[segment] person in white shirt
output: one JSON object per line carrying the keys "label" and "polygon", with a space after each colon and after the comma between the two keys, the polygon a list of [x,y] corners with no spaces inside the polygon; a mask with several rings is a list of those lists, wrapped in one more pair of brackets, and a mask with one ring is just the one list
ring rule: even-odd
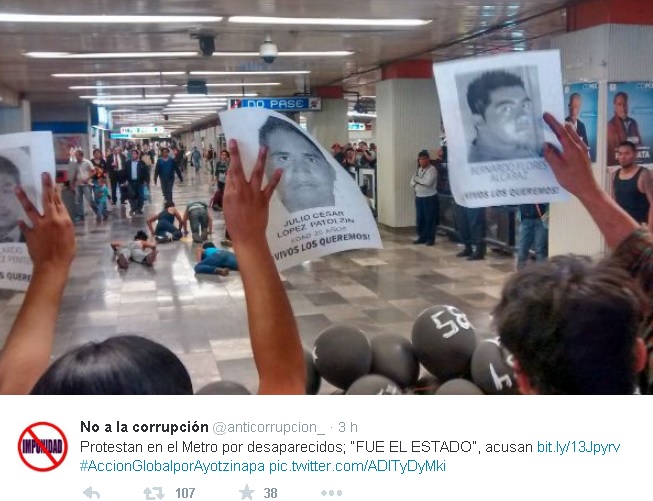
{"label": "person in white shirt", "polygon": [[75,152],[75,168],[74,175],[71,186],[76,195],[75,200],[76,214],[75,221],[84,220],[84,197],[88,202],[93,212],[96,212],[92,191],[92,176],[95,170],[93,164],[87,159],[85,159],[83,151],[79,150]]}
{"label": "person in white shirt", "polygon": [[411,186],[415,189],[416,211],[416,220],[418,239],[413,242],[415,244],[425,244],[432,247],[435,243],[436,227],[438,208],[439,210],[436,186],[437,182],[437,172],[434,166],[432,166],[429,154],[426,150],[422,150],[418,156],[418,167],[416,172],[411,181]]}

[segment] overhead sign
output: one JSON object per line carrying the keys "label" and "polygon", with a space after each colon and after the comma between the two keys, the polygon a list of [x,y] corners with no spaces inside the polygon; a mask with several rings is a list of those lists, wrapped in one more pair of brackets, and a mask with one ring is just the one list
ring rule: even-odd
{"label": "overhead sign", "polygon": [[131,139],[131,135],[129,134],[115,133],[111,133],[110,135],[110,139]]}
{"label": "overhead sign", "polygon": [[150,134],[154,135],[163,134],[165,131],[164,127],[158,126],[144,126],[140,127],[122,127],[119,131],[123,134],[133,134],[146,135]]}
{"label": "overhead sign", "polygon": [[318,111],[322,111],[321,98],[313,97],[270,97],[266,98],[247,98],[231,99],[229,109],[246,108],[256,108],[267,109],[280,112]]}
{"label": "overhead sign", "polygon": [[362,131],[366,130],[366,124],[364,123],[350,122],[348,124],[348,130],[351,131]]}

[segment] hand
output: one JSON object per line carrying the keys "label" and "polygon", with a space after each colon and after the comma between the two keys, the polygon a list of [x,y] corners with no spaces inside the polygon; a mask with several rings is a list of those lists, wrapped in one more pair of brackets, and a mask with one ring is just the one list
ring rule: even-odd
{"label": "hand", "polygon": [[232,139],[229,143],[229,151],[231,155],[231,162],[227,177],[223,203],[225,222],[231,238],[235,246],[250,243],[259,243],[266,240],[265,234],[268,223],[270,199],[281,178],[282,172],[281,168],[276,170],[265,188],[261,189],[264,175],[267,152],[265,148],[260,149],[258,158],[249,182],[246,180],[239,153],[237,142]]}
{"label": "hand", "polygon": [[562,153],[554,146],[549,143],[545,144],[544,153],[545,159],[551,167],[559,183],[567,190],[579,198],[590,197],[601,190],[592,172],[590,159],[587,154],[586,146],[570,124],[561,125],[550,113],[544,113],[544,119],[555,134],[563,147]]}
{"label": "hand", "polygon": [[17,197],[33,226],[30,230],[22,220],[19,224],[24,235],[30,257],[33,263],[35,272],[44,269],[50,269],[67,274],[72,261],[75,255],[76,243],[72,222],[59,194],[56,190],[49,174],[43,173],[42,178],[42,200],[44,212],[42,217],[30,201],[21,187],[16,188]]}

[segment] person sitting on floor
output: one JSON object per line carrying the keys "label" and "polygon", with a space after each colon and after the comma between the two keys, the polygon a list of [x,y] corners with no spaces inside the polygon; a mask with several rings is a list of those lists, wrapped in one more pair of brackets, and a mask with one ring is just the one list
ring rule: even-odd
{"label": "person sitting on floor", "polygon": [[[183,225],[182,217],[176,208],[174,202],[165,202],[164,206],[164,210],[148,219],[147,225],[151,235],[155,237],[157,243],[163,243],[180,240],[182,237],[182,233],[181,229]],[[179,222],[179,229],[174,225],[175,219]],[[158,222],[155,230],[153,224],[156,220]]]}
{"label": "person sitting on floor", "polygon": [[224,276],[228,275],[229,270],[238,271],[238,264],[234,253],[218,248],[211,242],[206,242],[201,249],[196,249],[196,256],[198,263],[194,268],[195,274],[216,274]]}
{"label": "person sitting on floor", "polygon": [[118,266],[122,269],[127,269],[129,265],[130,260],[149,266],[153,266],[157,256],[158,252],[156,248],[156,243],[149,242],[147,234],[142,230],[137,232],[132,242],[128,242],[126,245],[119,241],[115,241],[111,243],[111,247],[117,255],[117,260]]}
{"label": "person sitting on floor", "polygon": [[206,203],[199,201],[192,201],[188,203],[183,219],[183,223],[182,226],[184,234],[187,235],[187,224],[189,220],[190,223],[193,241],[196,243],[201,243],[206,241],[212,233],[212,225],[213,221],[211,215],[208,210],[208,206]]}

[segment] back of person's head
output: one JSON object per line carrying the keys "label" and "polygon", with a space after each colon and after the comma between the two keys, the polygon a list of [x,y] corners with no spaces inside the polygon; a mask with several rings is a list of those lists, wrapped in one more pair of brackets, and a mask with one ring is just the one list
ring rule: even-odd
{"label": "back of person's head", "polygon": [[99,343],[88,343],[67,353],[54,362],[36,384],[31,393],[35,395],[193,395],[192,383],[188,372],[178,357],[167,348],[157,343],[138,336],[116,336]]}
{"label": "back of person's head", "polygon": [[175,207],[175,206],[174,202],[168,201],[164,203],[164,209],[167,209]]}
{"label": "back of person's head", "polygon": [[498,89],[506,87],[519,87],[524,88],[524,82],[518,75],[503,70],[485,72],[470,84],[467,91],[467,100],[469,108],[474,115],[478,115],[485,116],[485,112],[491,101],[491,93]]}
{"label": "back of person's head", "polygon": [[644,365],[643,343],[638,336],[646,306],[639,290],[625,271],[605,263],[594,265],[588,259],[575,256],[558,256],[547,262],[528,267],[510,278],[504,287],[500,302],[494,312],[494,318],[502,344],[515,356],[518,379],[524,378],[531,392],[543,394],[633,394],[637,380],[637,373]]}
{"label": "back of person's head", "polygon": [[139,230],[136,234],[134,238],[134,240],[139,240],[146,241],[148,240],[148,236],[146,232],[142,230]]}
{"label": "back of person's head", "polygon": [[204,242],[203,246],[201,247],[204,249],[212,248],[216,248],[215,244],[212,242]]}

